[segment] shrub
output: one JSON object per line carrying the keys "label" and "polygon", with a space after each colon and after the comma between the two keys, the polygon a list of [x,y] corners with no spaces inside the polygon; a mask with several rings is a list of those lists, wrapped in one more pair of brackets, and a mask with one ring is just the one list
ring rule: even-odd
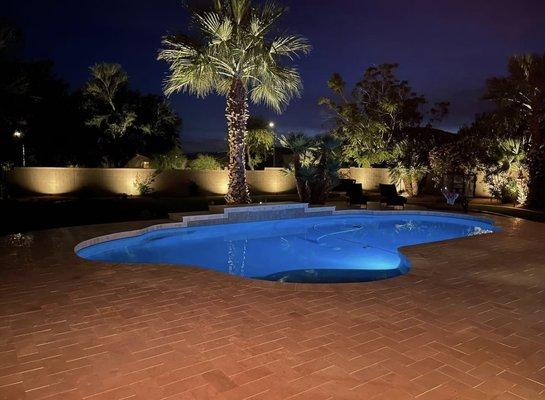
{"label": "shrub", "polygon": [[499,200],[503,203],[524,204],[528,193],[528,169],[526,163],[526,157],[529,140],[525,138],[519,139],[511,139],[513,138],[500,141],[496,143],[491,152],[490,163],[486,171],[485,180],[488,185],[491,195]]}
{"label": "shrub", "polygon": [[219,161],[213,156],[205,154],[198,154],[196,158],[190,161],[189,162],[189,168],[193,170],[217,170],[221,169],[221,165]]}
{"label": "shrub", "polygon": [[393,181],[397,184],[403,183],[406,191],[410,197],[418,195],[419,185],[421,181],[429,171],[427,164],[428,160],[426,158],[427,154],[421,151],[422,143],[420,141],[404,139],[396,144],[392,152],[392,159],[389,168],[390,175]]}
{"label": "shrub", "polygon": [[292,151],[292,162],[289,169],[285,170],[286,173],[294,175],[299,198],[301,202],[308,202],[314,204],[324,204],[331,189],[335,186],[338,181],[339,173],[339,165],[335,154],[339,147],[339,142],[335,139],[327,135],[310,138],[300,133],[296,134],[292,134],[280,137],[280,142],[283,147]]}
{"label": "shrub", "polygon": [[11,162],[2,162],[4,163],[0,163],[0,199],[5,199],[9,197],[8,191],[7,176],[8,172],[12,170],[14,166]]}
{"label": "shrub", "polygon": [[154,189],[153,190],[152,185],[159,173],[159,171],[156,171],[148,176],[142,177],[137,173],[133,184],[136,188],[141,196],[149,195],[149,194],[153,193]]}
{"label": "shrub", "polygon": [[174,169],[186,169],[188,161],[186,156],[182,152],[181,148],[176,146],[171,149],[171,150],[164,154],[156,154],[153,158],[151,162],[151,167],[155,169],[163,170]]}

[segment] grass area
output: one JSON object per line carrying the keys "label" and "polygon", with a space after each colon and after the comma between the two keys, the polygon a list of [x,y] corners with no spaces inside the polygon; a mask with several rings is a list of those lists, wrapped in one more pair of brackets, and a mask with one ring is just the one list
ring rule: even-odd
{"label": "grass area", "polygon": [[[168,212],[207,211],[210,204],[226,204],[222,196],[176,197],[116,197],[86,198],[51,196],[43,196],[4,200],[0,200],[0,234],[10,233],[69,226],[138,220],[144,220],[168,218]],[[253,202],[297,201],[296,195],[290,194],[286,195],[252,195]]]}

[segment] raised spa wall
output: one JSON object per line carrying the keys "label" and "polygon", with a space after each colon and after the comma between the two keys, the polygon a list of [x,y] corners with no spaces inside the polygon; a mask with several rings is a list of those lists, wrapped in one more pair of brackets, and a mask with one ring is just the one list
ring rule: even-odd
{"label": "raised spa wall", "polygon": [[330,216],[338,212],[334,206],[318,207],[309,207],[308,203],[287,203],[283,204],[274,204],[228,207],[224,209],[222,214],[208,214],[184,216],[181,222],[168,223],[155,225],[139,230],[115,233],[90,239],[80,243],[75,248],[76,252],[85,247],[111,240],[137,236],[149,232],[161,229],[192,227],[223,224],[231,223],[261,221],[323,216]]}
{"label": "raised spa wall", "polygon": [[289,204],[265,205],[258,205],[234,207],[225,208],[223,214],[192,215],[183,217],[181,226],[197,226],[212,225],[230,223],[285,219],[305,217],[328,216],[335,212],[335,206],[317,207],[309,207],[308,203],[291,203]]}

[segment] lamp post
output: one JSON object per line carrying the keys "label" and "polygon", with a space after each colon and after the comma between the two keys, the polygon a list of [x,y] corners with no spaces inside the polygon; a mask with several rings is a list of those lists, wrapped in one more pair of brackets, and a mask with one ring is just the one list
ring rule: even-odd
{"label": "lamp post", "polygon": [[277,166],[276,165],[276,133],[274,129],[275,127],[275,123],[272,121],[271,120],[268,124],[269,128],[272,130],[273,134],[273,167]]}
{"label": "lamp post", "polygon": [[22,132],[18,130],[17,130],[13,133],[13,137],[17,140],[21,140],[22,152],[22,166],[24,167],[26,166],[26,162],[25,149],[24,143],[22,140],[23,136],[24,136]]}

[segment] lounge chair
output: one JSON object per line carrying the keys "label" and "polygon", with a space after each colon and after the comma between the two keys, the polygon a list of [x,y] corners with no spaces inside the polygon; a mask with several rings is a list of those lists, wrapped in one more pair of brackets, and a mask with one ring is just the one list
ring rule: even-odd
{"label": "lounge chair", "polygon": [[349,186],[347,192],[348,202],[350,206],[357,205],[361,206],[364,205],[367,209],[367,204],[368,198],[364,195],[361,183],[354,183]]}
{"label": "lounge chair", "polygon": [[351,185],[352,185],[356,183],[356,179],[339,179],[339,183],[332,190],[331,188],[331,192],[338,192],[347,193]]}
{"label": "lounge chair", "polygon": [[395,184],[379,184],[380,194],[380,201],[381,205],[386,203],[386,206],[400,206],[404,208],[406,201],[407,201],[405,197],[398,194]]}

